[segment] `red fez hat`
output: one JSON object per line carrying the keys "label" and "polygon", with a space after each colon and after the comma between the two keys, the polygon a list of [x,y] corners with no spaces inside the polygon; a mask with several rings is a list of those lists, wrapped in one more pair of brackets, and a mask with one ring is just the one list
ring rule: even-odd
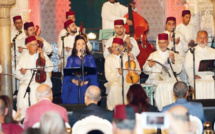
{"label": "red fez hat", "polygon": [[176,18],[174,17],[169,17],[166,19],[166,23],[170,20],[175,21],[176,23]]}
{"label": "red fez hat", "polygon": [[34,26],[34,23],[32,22],[28,22],[24,23],[24,30],[28,30],[28,28]]}
{"label": "red fez hat", "polygon": [[125,105],[118,105],[115,107],[114,114],[114,119],[122,119],[120,120],[124,119],[128,119],[133,120],[135,119],[135,110],[133,106]]}
{"label": "red fez hat", "polygon": [[120,45],[123,45],[123,39],[119,38],[114,38],[112,43],[116,43]]}
{"label": "red fez hat", "polygon": [[115,20],[114,23],[114,25],[124,25],[124,21],[122,20]]}
{"label": "red fez hat", "polygon": [[67,20],[64,24],[64,27],[65,29],[71,24],[75,22],[71,20]]}
{"label": "red fez hat", "polygon": [[190,14],[191,16],[190,10],[183,10],[182,13],[182,17],[186,15],[186,14]]}
{"label": "red fez hat", "polygon": [[158,40],[168,40],[168,34],[164,33],[160,33],[159,35],[158,33]]}
{"label": "red fez hat", "polygon": [[66,18],[70,15],[75,15],[75,11],[70,11],[66,12]]}
{"label": "red fez hat", "polygon": [[19,19],[23,20],[22,19],[21,16],[14,16],[13,18],[13,22],[14,22]]}
{"label": "red fez hat", "polygon": [[28,36],[25,40],[25,44],[27,44],[35,40],[37,41],[36,37],[34,36]]}

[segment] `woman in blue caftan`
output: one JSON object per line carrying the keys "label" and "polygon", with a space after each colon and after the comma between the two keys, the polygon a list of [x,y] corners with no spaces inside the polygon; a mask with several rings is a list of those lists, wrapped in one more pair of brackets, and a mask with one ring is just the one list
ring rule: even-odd
{"label": "woman in blue caftan", "polygon": [[[66,68],[80,68],[81,66],[81,58],[83,54],[83,61],[84,67],[89,67],[96,68],[95,60],[94,59],[92,55],[91,56],[88,48],[86,44],[86,41],[84,37],[80,35],[77,35],[75,39],[74,46],[72,50],[72,55],[67,59],[67,63]],[[63,104],[75,104],[79,103],[79,94],[78,77],[76,76],[64,76],[63,79],[63,86],[61,98],[62,98]],[[91,75],[85,75],[84,78],[84,83],[83,81],[83,77],[79,78],[81,79],[80,93],[81,101],[80,103],[84,103],[84,95],[86,90],[90,85],[94,85],[98,86],[97,77],[97,71],[95,74]]]}

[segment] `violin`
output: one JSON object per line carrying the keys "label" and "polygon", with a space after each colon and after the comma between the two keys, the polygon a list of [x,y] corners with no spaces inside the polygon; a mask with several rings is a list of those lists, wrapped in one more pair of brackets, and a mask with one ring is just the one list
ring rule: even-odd
{"label": "violin", "polygon": [[82,35],[86,40],[87,42],[87,36],[83,31],[84,27],[83,26],[83,22],[81,22],[79,28],[80,26],[79,35]]}
{"label": "violin", "polygon": [[[40,28],[37,24],[36,27],[36,33],[35,31],[36,36],[39,36],[40,32],[39,31]],[[43,48],[43,42],[39,40],[37,40],[39,46],[37,47],[42,48]]]}
{"label": "violin", "polygon": [[[135,71],[131,71],[131,70],[135,70],[136,69],[136,65],[135,61],[131,60],[130,61],[130,56],[128,55],[128,60],[125,64],[125,66],[128,71],[126,78],[127,83],[129,83],[136,84],[139,80],[139,76]],[[129,18],[130,21],[131,19],[133,23],[133,18],[132,9],[131,5],[127,5],[129,6],[128,8],[129,12],[128,10]],[[131,37],[135,36],[134,35],[134,25],[130,25],[132,26],[129,26],[130,32],[129,30],[130,36]],[[129,54],[129,53],[131,50],[132,49],[128,47],[128,43],[127,46],[127,50],[128,54]]]}
{"label": "violin", "polygon": [[[44,69],[46,62],[46,60],[45,59],[41,57],[41,53],[38,54],[38,59],[36,61],[36,67],[39,68],[36,73],[35,80],[37,83],[41,83],[40,84],[45,82],[47,77],[46,75],[45,68]],[[39,40],[37,40],[38,44],[38,48],[41,48],[42,50],[43,46],[43,42]],[[38,33],[39,27],[37,24],[36,29],[36,34]]]}

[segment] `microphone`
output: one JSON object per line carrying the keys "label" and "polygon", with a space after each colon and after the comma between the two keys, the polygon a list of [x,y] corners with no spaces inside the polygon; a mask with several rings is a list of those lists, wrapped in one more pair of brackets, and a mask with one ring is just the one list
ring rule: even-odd
{"label": "microphone", "polygon": [[67,32],[66,35],[62,36],[61,39],[63,39],[68,36],[69,36],[70,33]]}
{"label": "microphone", "polygon": [[122,52],[120,51],[120,47],[118,47],[116,48],[118,52]]}
{"label": "microphone", "polygon": [[79,50],[81,52],[81,56],[82,58],[84,53],[81,47]]}
{"label": "microphone", "polygon": [[175,30],[175,28],[174,27],[171,28],[172,30],[173,33]]}

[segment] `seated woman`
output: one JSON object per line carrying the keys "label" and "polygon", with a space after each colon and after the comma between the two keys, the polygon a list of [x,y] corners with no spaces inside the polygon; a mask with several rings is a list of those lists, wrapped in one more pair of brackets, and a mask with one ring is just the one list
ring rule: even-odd
{"label": "seated woman", "polygon": [[[72,55],[68,58],[66,68],[80,68],[82,64],[81,65],[81,60],[83,56],[83,63],[84,67],[87,67],[96,68],[95,60],[94,59],[92,55],[91,56],[88,48],[89,47],[87,47],[85,38],[83,36],[77,35],[75,39],[74,47],[73,47],[72,51]],[[79,86],[79,81],[77,76],[64,76],[63,79],[63,86],[62,93],[61,97],[64,104],[75,104],[79,103]],[[80,77],[81,82],[80,83],[80,95],[81,101],[80,103],[84,103],[84,95],[86,90],[90,85],[94,85],[98,86],[97,77],[97,70],[96,73],[92,75],[86,75],[84,76],[84,80],[83,82],[83,77]]]}
{"label": "seated woman", "polygon": [[128,91],[127,96],[127,100],[129,105],[132,105],[137,107],[138,108],[137,112],[139,113],[146,112],[159,112],[158,108],[149,104],[149,99],[146,94],[142,86],[138,84],[133,84],[135,85],[131,85]]}
{"label": "seated woman", "polygon": [[23,130],[19,125],[18,122],[15,121],[12,116],[12,111],[13,109],[12,102],[9,97],[5,95],[1,95],[0,98],[0,121],[2,128],[3,133],[6,134],[21,134]]}

